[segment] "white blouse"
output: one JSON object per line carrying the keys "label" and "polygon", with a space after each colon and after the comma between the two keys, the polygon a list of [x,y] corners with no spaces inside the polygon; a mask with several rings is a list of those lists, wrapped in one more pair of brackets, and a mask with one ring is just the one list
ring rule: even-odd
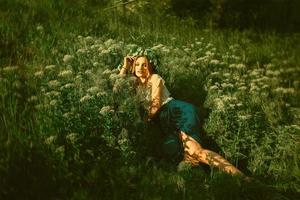
{"label": "white blouse", "polygon": [[152,102],[156,96],[160,84],[162,85],[161,98],[161,106],[173,99],[170,95],[170,93],[166,86],[165,87],[165,82],[162,77],[157,74],[153,74],[148,80],[146,86],[142,86],[138,87],[138,94],[139,92],[141,102],[146,110],[148,110],[150,107]]}
{"label": "white blouse", "polygon": [[154,98],[153,94],[156,94],[160,84],[162,84],[162,89],[161,100],[162,104],[160,105],[163,105],[170,101],[172,98],[169,91],[165,85],[165,82],[162,77],[157,74],[153,74],[148,81],[151,85],[151,99],[152,101],[155,97]]}

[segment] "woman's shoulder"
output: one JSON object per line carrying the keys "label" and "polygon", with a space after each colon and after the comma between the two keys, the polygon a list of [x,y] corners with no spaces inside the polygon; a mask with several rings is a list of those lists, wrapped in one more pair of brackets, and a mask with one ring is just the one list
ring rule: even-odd
{"label": "woman's shoulder", "polygon": [[150,78],[150,83],[151,81],[152,86],[157,87],[159,86],[157,85],[163,84],[164,86],[165,81],[164,80],[160,75],[156,74],[152,74]]}
{"label": "woman's shoulder", "polygon": [[163,78],[158,74],[152,74],[150,79],[152,80],[150,81],[156,81],[163,80]]}

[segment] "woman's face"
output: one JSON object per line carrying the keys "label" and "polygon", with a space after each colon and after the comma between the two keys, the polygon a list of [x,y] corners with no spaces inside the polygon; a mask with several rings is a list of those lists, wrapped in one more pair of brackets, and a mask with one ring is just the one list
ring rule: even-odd
{"label": "woman's face", "polygon": [[146,57],[139,57],[135,62],[135,73],[138,78],[147,78],[149,74],[150,74],[149,69],[148,61]]}

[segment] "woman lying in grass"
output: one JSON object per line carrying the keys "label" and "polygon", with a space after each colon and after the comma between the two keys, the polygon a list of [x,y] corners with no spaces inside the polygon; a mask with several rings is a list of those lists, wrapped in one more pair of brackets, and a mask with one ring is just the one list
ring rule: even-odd
{"label": "woman lying in grass", "polygon": [[191,104],[183,101],[177,100],[171,97],[169,92],[164,83],[164,80],[158,74],[154,73],[156,63],[154,59],[149,59],[151,50],[142,50],[135,56],[126,56],[122,67],[120,70],[120,74],[124,74],[129,73],[137,77],[138,81],[137,91],[144,94],[144,102],[146,102],[149,120],[153,120],[158,122],[166,138],[164,145],[167,154],[176,156],[176,154],[180,153],[180,148],[174,148],[174,142],[178,141],[179,145],[176,147],[183,147],[184,162],[190,163],[194,166],[204,163],[221,170],[234,175],[239,175],[244,177],[243,173],[231,164],[224,158],[215,152],[205,149],[201,146],[200,125],[197,108]]}

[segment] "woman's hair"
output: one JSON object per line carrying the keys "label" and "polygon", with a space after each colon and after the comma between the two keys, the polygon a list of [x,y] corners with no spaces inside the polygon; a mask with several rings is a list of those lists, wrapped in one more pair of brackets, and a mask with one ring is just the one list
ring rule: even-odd
{"label": "woman's hair", "polygon": [[155,70],[153,64],[151,63],[150,62],[148,57],[144,55],[139,55],[135,57],[134,60],[133,65],[131,69],[131,73],[136,76],[135,71],[135,65],[138,58],[142,57],[146,58],[147,62],[147,67],[150,74],[154,74],[155,72]]}

